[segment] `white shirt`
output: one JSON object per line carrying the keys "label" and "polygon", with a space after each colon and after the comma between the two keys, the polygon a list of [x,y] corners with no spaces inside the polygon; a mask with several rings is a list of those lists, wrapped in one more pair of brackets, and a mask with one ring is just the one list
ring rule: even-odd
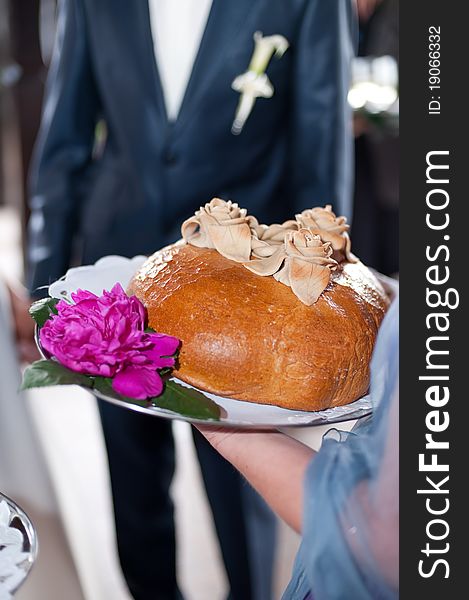
{"label": "white shirt", "polygon": [[149,0],[149,10],[155,55],[164,95],[167,114],[170,121],[176,120],[192,70],[206,25],[213,0]]}

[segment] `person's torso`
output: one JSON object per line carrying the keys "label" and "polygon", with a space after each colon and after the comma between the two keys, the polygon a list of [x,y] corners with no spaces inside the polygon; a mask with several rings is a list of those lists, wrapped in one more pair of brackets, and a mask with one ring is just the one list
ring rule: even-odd
{"label": "person's torso", "polygon": [[[294,44],[302,0],[287,2],[280,0],[214,0],[176,120],[172,123],[168,120],[161,80],[156,62],[147,1],[85,0],[86,23],[92,66],[102,105],[103,117],[107,124],[108,136],[102,156],[93,166],[86,194],[87,212],[84,219],[85,232],[108,237],[110,246],[104,251],[145,252],[177,238],[179,225],[202,204],[217,196],[234,200],[262,219],[281,220],[289,215],[288,191],[285,184],[288,165],[287,119],[293,75]],[[260,30],[264,35],[283,34],[292,46],[281,59],[272,58],[266,72],[274,88],[273,98],[258,98],[241,134],[233,135],[231,128],[240,96],[231,86],[234,78],[247,70],[254,48],[253,34]],[[139,231],[139,248],[128,237]],[[112,210],[112,219],[99,218]],[[121,240],[113,248],[111,240]]]}

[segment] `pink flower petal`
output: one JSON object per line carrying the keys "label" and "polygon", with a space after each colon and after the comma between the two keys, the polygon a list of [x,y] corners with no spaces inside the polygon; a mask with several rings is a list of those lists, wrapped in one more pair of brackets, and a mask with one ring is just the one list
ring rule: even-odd
{"label": "pink flower petal", "polygon": [[116,283],[113,287],[110,292],[110,294],[115,296],[119,296],[123,298],[128,299],[128,297],[125,291],[120,283]]}
{"label": "pink flower petal", "polygon": [[179,339],[175,337],[157,333],[148,333],[148,339],[154,346],[146,352],[147,356],[156,358],[165,357],[170,357],[175,354],[181,343]]}
{"label": "pink flower petal", "polygon": [[[77,291],[72,293],[71,296],[74,302],[78,303],[85,300],[97,300],[97,296],[91,292],[90,292],[86,290],[78,289]],[[69,307],[68,303],[64,303],[67,304]]]}
{"label": "pink flower petal", "polygon": [[161,378],[157,372],[153,369],[130,366],[124,369],[114,377],[112,384],[113,389],[120,394],[135,399],[144,399],[157,396],[161,394],[163,390],[163,383]]}

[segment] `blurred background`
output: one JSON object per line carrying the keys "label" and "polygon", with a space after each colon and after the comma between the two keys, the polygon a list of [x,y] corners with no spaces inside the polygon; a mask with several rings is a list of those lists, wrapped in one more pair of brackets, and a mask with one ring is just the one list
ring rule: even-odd
{"label": "blurred background", "polygon": [[[0,491],[14,496],[30,514],[39,533],[41,552],[33,573],[16,597],[25,600],[116,600],[129,598],[119,570],[115,550],[108,477],[97,409],[91,396],[79,390],[67,394],[66,403],[60,390],[32,393],[24,397],[21,416],[25,425],[20,435],[16,432],[9,446],[0,438]],[[348,100],[354,111],[354,128],[356,157],[353,224],[351,234],[353,251],[367,264],[388,275],[398,275],[399,142],[398,21],[398,0],[360,0],[358,4],[360,19],[359,55],[354,62]],[[54,42],[57,0],[0,0],[0,278],[15,285],[23,279],[28,215],[28,170],[39,125],[45,80]],[[175,424],[178,467],[173,489],[177,512],[178,560],[182,588],[188,600],[223,598],[226,581],[189,430],[184,424]],[[276,593],[278,598],[288,581],[299,538],[286,527],[282,525],[276,565]],[[323,430],[298,431],[298,436],[318,448]],[[1,403],[16,402],[17,398],[0,398],[0,419],[14,419],[13,412],[2,412]]]}

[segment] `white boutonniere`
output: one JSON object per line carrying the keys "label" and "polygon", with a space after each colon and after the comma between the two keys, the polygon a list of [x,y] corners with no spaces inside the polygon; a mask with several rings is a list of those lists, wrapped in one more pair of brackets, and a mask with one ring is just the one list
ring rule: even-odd
{"label": "white boutonniere", "polygon": [[262,33],[258,31],[253,34],[255,45],[248,69],[246,72],[236,77],[232,83],[232,88],[241,94],[237,108],[231,131],[235,135],[240,134],[254,106],[255,102],[258,97],[269,98],[273,96],[274,89],[272,84],[265,72],[270,61],[273,55],[277,58],[281,58],[289,46],[288,40],[283,35],[273,35],[264,37]]}

